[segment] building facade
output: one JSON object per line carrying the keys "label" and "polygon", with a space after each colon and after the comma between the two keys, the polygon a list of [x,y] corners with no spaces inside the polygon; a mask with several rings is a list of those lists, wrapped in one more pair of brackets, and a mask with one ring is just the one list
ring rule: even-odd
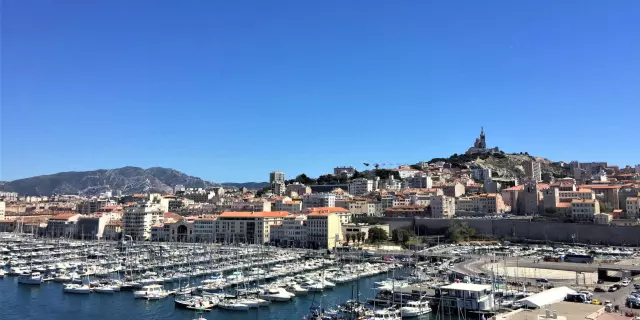
{"label": "building facade", "polygon": [[373,181],[365,178],[358,178],[350,181],[349,184],[348,189],[348,193],[355,196],[360,196],[365,195],[373,191]]}
{"label": "building facade", "polygon": [[571,214],[573,221],[578,222],[593,222],[596,214],[600,213],[600,208],[598,200],[573,200],[571,203]]}
{"label": "building facade", "polygon": [[524,161],[523,165],[526,178],[532,179],[536,181],[542,181],[542,175],[541,164],[537,161],[533,160]]}
{"label": "building facade", "polygon": [[441,195],[432,197],[430,202],[431,216],[433,218],[450,218],[455,216],[456,210],[456,199],[452,197]]}
{"label": "building facade", "polygon": [[335,207],[336,199],[336,195],[331,193],[313,193],[311,194],[307,194],[302,197],[303,201],[303,209],[309,208],[320,207]]}
{"label": "building facade", "polygon": [[162,223],[164,222],[164,214],[159,205],[142,203],[127,207],[126,208],[122,218],[123,230],[123,238],[128,236],[135,240],[149,240],[151,236],[151,229],[152,225]]}
{"label": "building facade", "polygon": [[288,212],[282,211],[275,211],[271,212],[224,212],[218,216],[215,225],[215,234],[216,242],[235,243],[237,242],[255,244],[263,244],[270,241],[270,230],[272,225],[280,224],[286,219],[290,217]]}
{"label": "building facade", "polygon": [[342,237],[341,234],[341,226],[340,219],[336,213],[327,211],[318,211],[307,215],[308,235],[307,242],[308,240],[308,246],[312,248],[323,248],[332,249],[341,242]]}

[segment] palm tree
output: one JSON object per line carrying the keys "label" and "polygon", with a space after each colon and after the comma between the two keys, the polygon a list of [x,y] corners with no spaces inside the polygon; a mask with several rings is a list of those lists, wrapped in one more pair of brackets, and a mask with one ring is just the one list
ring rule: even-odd
{"label": "palm tree", "polygon": [[349,244],[350,240],[351,240],[351,236],[350,234],[346,234],[346,236],[345,236],[347,244]]}
{"label": "palm tree", "polygon": [[364,241],[366,236],[366,233],[364,232],[359,232],[360,240],[363,244]]}

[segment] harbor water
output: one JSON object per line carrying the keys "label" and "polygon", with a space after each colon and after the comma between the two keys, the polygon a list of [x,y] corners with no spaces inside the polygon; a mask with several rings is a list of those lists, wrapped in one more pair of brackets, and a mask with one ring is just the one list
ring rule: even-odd
{"label": "harbor water", "polygon": [[[197,319],[195,312],[174,307],[173,297],[155,301],[149,301],[142,299],[134,299],[132,293],[124,291],[109,295],[94,294],[84,295],[63,294],[62,286],[58,283],[49,282],[36,286],[17,284],[17,277],[5,276],[0,282],[0,320],[19,320],[32,319],[36,320],[91,319],[117,320],[162,319]],[[249,319],[291,320],[300,319],[309,312],[309,306],[321,304],[325,308],[351,300],[356,293],[356,281],[351,283],[339,284],[334,289],[326,290],[323,294],[319,293],[296,297],[290,301],[281,303],[275,302],[268,307],[243,311],[231,311],[215,308],[210,312],[203,313],[206,319],[244,320]],[[360,300],[363,301],[374,296],[375,282],[388,279],[387,273],[375,276],[360,279],[358,285],[360,292]],[[432,319],[436,319],[435,315],[431,315]]]}

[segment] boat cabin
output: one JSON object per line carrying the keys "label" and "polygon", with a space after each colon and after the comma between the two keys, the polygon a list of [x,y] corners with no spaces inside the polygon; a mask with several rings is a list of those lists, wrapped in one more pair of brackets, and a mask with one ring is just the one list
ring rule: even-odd
{"label": "boat cabin", "polygon": [[494,308],[494,296],[492,290],[491,285],[464,283],[453,283],[451,284],[440,287],[436,295],[443,307],[448,308],[459,308],[468,311],[492,311]]}

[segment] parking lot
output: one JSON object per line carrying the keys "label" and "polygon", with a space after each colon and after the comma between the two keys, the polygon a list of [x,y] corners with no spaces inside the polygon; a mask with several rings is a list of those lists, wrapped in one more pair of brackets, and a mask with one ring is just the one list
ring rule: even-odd
{"label": "parking lot", "polygon": [[[603,303],[608,300],[612,302],[613,305],[618,305],[623,308],[626,301],[627,296],[633,292],[639,290],[635,290],[633,284],[629,285],[621,288],[614,292],[595,292],[595,290],[590,290],[594,296],[593,298],[598,300]],[[616,283],[607,283],[596,285],[606,291],[612,285]],[[635,283],[640,283],[640,281],[636,281]]]}

